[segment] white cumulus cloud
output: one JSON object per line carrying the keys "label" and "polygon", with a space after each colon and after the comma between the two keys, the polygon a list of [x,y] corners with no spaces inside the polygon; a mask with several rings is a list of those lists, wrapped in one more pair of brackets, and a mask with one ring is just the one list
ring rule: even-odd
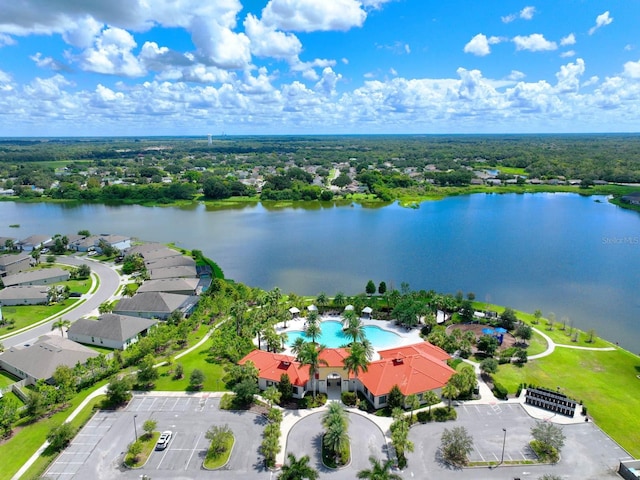
{"label": "white cumulus cloud", "polygon": [[566,46],[573,45],[576,43],[576,39],[574,33],[570,33],[570,34],[564,37],[560,40],[560,45],[562,46]]}
{"label": "white cumulus cloud", "polygon": [[536,34],[538,33],[527,36],[517,36],[512,39],[515,44],[517,50],[525,50],[534,52],[538,51],[542,51],[557,50],[557,45],[555,42],[546,40],[542,34]]}
{"label": "white cumulus cloud", "polygon": [[480,33],[473,37],[465,46],[463,50],[466,53],[471,53],[478,56],[485,56],[491,53],[490,45],[497,44],[501,42],[501,38],[493,36],[488,38],[485,34]]}
{"label": "white cumulus cloud", "polygon": [[613,17],[611,17],[609,11],[606,11],[602,14],[597,16],[595,25],[589,29],[589,35],[593,35],[598,29],[604,26],[611,24],[613,21]]}
{"label": "white cumulus cloud", "polygon": [[640,60],[635,62],[631,61],[624,63],[624,75],[629,78],[640,79]]}
{"label": "white cumulus cloud", "polygon": [[[325,31],[336,30],[343,31],[362,26],[367,16],[366,11],[362,8],[362,4],[357,0],[270,0],[262,12],[262,19],[266,24],[281,30],[310,32],[315,31]],[[369,2],[371,6],[381,5],[383,2]]]}
{"label": "white cumulus cloud", "polygon": [[516,13],[512,13],[501,17],[502,23],[510,23],[519,18],[525,20],[531,20],[533,17],[536,11],[535,7],[531,6],[525,6],[520,12]]}

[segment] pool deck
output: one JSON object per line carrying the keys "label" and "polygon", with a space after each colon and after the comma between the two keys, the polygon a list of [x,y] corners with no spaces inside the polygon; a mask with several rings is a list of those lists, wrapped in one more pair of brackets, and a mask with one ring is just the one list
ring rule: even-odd
{"label": "pool deck", "polygon": [[[375,326],[393,333],[397,335],[398,339],[397,343],[391,346],[384,346],[384,350],[417,343],[425,341],[419,336],[420,329],[416,328],[408,330],[404,327],[396,325],[392,321],[369,319],[360,318],[364,326]],[[284,333],[292,331],[303,331],[305,326],[306,318],[303,317],[286,321],[287,328],[283,328],[283,323],[277,324],[276,329],[277,333]],[[321,321],[342,321],[342,317],[337,315],[325,315],[321,317]],[[290,348],[288,346],[282,353],[288,355],[293,355]],[[376,351],[373,356],[372,360],[376,360],[380,358]]]}

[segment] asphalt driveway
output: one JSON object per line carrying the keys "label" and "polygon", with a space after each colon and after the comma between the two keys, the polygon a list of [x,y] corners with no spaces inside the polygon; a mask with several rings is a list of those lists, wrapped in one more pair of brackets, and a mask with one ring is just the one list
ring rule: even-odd
{"label": "asphalt driveway", "polygon": [[321,423],[323,412],[307,416],[295,424],[291,430],[286,441],[286,453],[292,453],[297,457],[305,455],[310,455],[310,464],[320,472],[321,478],[344,479],[355,479],[358,471],[370,467],[368,458],[372,455],[380,459],[387,459],[385,437],[377,425],[361,415],[348,413],[349,423],[348,431],[351,444],[351,464],[339,470],[328,469],[322,464],[321,455],[321,437],[324,430]]}

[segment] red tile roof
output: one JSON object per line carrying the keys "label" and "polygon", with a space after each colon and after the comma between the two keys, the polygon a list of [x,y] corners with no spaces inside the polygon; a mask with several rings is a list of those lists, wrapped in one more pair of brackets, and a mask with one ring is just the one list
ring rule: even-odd
{"label": "red tile roof", "polygon": [[[367,372],[360,372],[358,378],[366,388],[376,396],[388,394],[393,386],[398,385],[404,396],[419,393],[443,387],[455,371],[445,363],[450,357],[445,351],[427,342],[421,342],[412,345],[379,351],[381,359],[370,363]],[[267,352],[260,350],[253,350],[238,363],[243,364],[251,360],[259,370],[261,378],[279,383],[282,373],[288,373],[292,385],[303,386],[309,381],[309,366],[302,366],[291,356]],[[349,353],[348,349],[342,348],[333,349],[327,348],[319,356],[329,364],[320,368],[343,368],[344,362]]]}
{"label": "red tile roof", "polygon": [[238,362],[242,365],[251,360],[259,371],[259,377],[268,380],[280,383],[281,375],[285,373],[288,375],[292,385],[303,386],[309,381],[309,367],[300,365],[293,357],[274,353],[266,352],[262,350],[254,350]]}
{"label": "red tile roof", "polygon": [[388,394],[393,386],[397,384],[404,396],[419,393],[443,387],[455,372],[446,362],[422,353],[406,356],[398,351],[398,357],[386,358],[370,363],[367,372],[360,373],[358,377],[364,386],[375,396]]}
{"label": "red tile roof", "polygon": [[440,348],[428,342],[421,342],[415,344],[384,350],[378,352],[381,358],[395,358],[399,354],[406,357],[417,354],[426,354],[440,361],[445,361],[451,358],[447,352]]}

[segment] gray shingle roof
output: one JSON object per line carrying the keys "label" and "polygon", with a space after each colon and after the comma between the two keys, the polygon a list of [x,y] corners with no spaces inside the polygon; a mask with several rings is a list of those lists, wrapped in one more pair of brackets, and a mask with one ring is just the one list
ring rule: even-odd
{"label": "gray shingle roof", "polygon": [[58,365],[65,365],[73,368],[78,362],[84,363],[90,358],[99,356],[97,352],[77,343],[62,337],[52,335],[40,337],[37,342],[27,348],[13,347],[0,355],[0,360],[38,379],[47,379],[52,376]]}
{"label": "gray shingle roof", "polygon": [[4,255],[0,255],[0,266],[6,266],[17,263],[26,259],[31,259],[30,255],[24,254],[20,254],[16,255],[12,254],[6,254]]}
{"label": "gray shingle roof", "polygon": [[12,275],[8,275],[2,279],[6,287],[7,286],[18,285],[31,282],[44,280],[64,276],[69,279],[69,272],[60,268],[49,268],[43,269],[21,272]]}
{"label": "gray shingle roof", "polygon": [[149,261],[145,261],[146,269],[153,269],[170,267],[181,266],[191,266],[195,267],[196,263],[194,259],[186,256],[181,255],[177,256],[165,257]]}
{"label": "gray shingle roof", "polygon": [[191,298],[191,296],[158,292],[152,292],[144,293],[137,293],[137,294],[130,298],[124,298],[120,300],[114,309],[114,312],[142,312],[166,314],[178,309]]}
{"label": "gray shingle roof", "polygon": [[150,276],[151,280],[165,279],[178,278],[197,278],[197,272],[195,266],[170,266],[172,267],[149,268],[149,266],[147,270]]}
{"label": "gray shingle roof", "polygon": [[166,292],[187,291],[191,291],[195,292],[199,282],[198,278],[171,278],[167,279],[149,280],[143,283],[137,291],[141,293],[150,292]]}
{"label": "gray shingle roof", "polygon": [[123,342],[134,337],[157,323],[157,321],[137,317],[114,314],[102,314],[98,320],[80,319],[73,323],[68,330],[68,335],[84,335]]}
{"label": "gray shingle roof", "polygon": [[29,299],[38,298],[45,300],[48,298],[48,289],[49,287],[41,285],[34,285],[32,286],[11,286],[0,290],[0,305],[4,299],[5,300]]}

